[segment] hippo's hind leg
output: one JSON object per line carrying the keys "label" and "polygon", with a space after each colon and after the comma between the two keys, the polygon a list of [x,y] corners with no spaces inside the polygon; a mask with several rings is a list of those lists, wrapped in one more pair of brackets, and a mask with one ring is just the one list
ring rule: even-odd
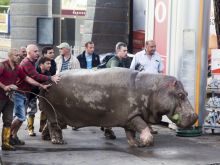
{"label": "hippo's hind leg", "polygon": [[[137,116],[132,119],[131,120],[128,124],[128,127],[132,130],[136,131],[140,133],[140,142],[139,140],[138,147],[140,147],[149,146],[153,144],[153,137],[148,126],[144,120],[139,116]],[[131,137],[130,139],[128,138],[133,136],[131,135],[133,134],[129,135],[130,134],[128,131],[128,136],[127,133],[125,134],[127,135],[128,139],[128,140],[133,141],[133,139]]]}
{"label": "hippo's hind leg", "polygon": [[59,123],[51,123],[49,120],[48,122],[48,126],[51,138],[51,142],[54,144],[65,144],[64,139],[63,141],[62,130],[58,124]]}

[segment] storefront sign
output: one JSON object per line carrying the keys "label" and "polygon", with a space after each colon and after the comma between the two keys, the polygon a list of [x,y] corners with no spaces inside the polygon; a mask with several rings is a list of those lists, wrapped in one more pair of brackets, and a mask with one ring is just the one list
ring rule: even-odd
{"label": "storefront sign", "polygon": [[156,0],[155,3],[155,12],[154,23],[155,21],[154,28],[154,39],[156,43],[157,47],[157,53],[158,51],[161,56],[164,64],[165,70],[164,68],[164,73],[166,73],[167,51],[167,43],[168,21],[168,17],[169,5],[170,1],[168,0]]}
{"label": "storefront sign", "polygon": [[6,14],[0,13],[0,33],[9,33],[9,18],[8,20],[9,16],[10,15]]}
{"label": "storefront sign", "polygon": [[62,11],[61,9],[62,15],[75,16],[84,16],[86,15],[87,1],[88,0],[62,0]]}
{"label": "storefront sign", "polygon": [[215,74],[220,74],[220,49],[212,49],[211,52],[211,72]]}

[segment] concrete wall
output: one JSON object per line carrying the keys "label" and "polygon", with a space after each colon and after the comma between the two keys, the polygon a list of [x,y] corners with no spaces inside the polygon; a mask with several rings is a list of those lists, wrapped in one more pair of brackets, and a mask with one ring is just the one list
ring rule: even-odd
{"label": "concrete wall", "polygon": [[32,43],[36,43],[37,35],[37,17],[47,17],[48,15],[48,1],[46,0],[11,0],[11,11],[10,9],[11,19],[10,21],[11,25],[11,47],[14,48],[18,48],[21,46],[25,46],[28,44]]}
{"label": "concrete wall", "polygon": [[84,46],[85,42],[92,40],[95,44],[97,53],[103,53],[110,52],[114,51],[114,46],[115,48],[116,43],[120,41],[128,43],[128,35],[129,31],[128,27],[129,27],[128,23],[129,19],[129,0],[110,0],[112,1],[106,0],[88,0],[87,11],[86,17],[84,23],[84,32],[82,42],[82,46]]}

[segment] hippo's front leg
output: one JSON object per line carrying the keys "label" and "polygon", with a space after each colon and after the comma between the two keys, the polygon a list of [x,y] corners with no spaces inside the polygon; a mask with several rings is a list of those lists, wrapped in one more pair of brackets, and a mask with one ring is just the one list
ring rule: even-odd
{"label": "hippo's front leg", "polygon": [[128,140],[128,144],[133,147],[138,147],[138,143],[135,138],[135,132],[131,130],[127,130],[125,129],[126,136]]}
{"label": "hippo's front leg", "polygon": [[[149,146],[153,144],[153,137],[148,126],[144,120],[139,116],[134,117],[131,121],[130,121],[128,125],[131,129],[136,131],[140,133],[140,141],[138,145],[140,147]],[[127,139],[130,140],[132,139]]]}

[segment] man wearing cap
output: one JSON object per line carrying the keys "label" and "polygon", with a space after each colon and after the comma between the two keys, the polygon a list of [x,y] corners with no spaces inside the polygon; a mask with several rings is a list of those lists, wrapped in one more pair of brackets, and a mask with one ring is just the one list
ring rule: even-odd
{"label": "man wearing cap", "polygon": [[77,58],[72,55],[71,54],[71,49],[68,43],[64,42],[62,43],[56,47],[59,48],[60,54],[60,55],[56,57],[55,61],[57,66],[56,74],[58,74],[63,71],[73,69],[78,69],[80,68],[80,64]]}

